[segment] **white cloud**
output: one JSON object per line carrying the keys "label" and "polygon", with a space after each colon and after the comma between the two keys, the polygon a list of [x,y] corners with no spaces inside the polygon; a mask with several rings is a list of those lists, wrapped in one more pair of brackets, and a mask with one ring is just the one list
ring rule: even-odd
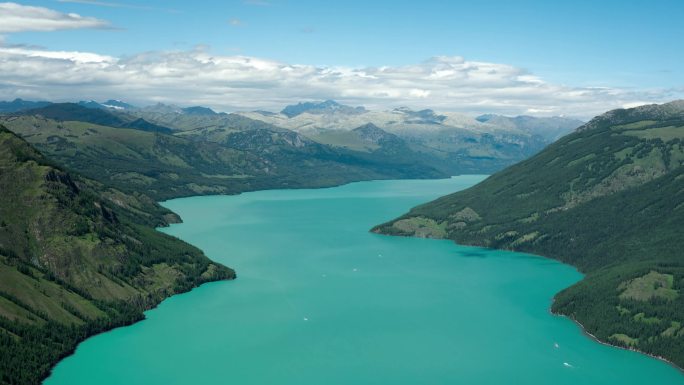
{"label": "white cloud", "polygon": [[179,11],[175,9],[165,8],[160,8],[149,6],[115,2],[104,1],[94,0],[57,0],[58,2],[65,3],[73,3],[82,4],[105,7],[114,8],[123,8],[140,10],[155,11],[163,11],[173,13],[179,13]]}
{"label": "white cloud", "polygon": [[626,109],[638,107],[644,105],[650,104],[653,102],[641,101],[633,101],[635,102],[624,103],[621,107]]}
{"label": "white cloud", "polygon": [[574,87],[549,83],[519,68],[504,64],[470,61],[460,57],[436,57],[415,65],[355,68],[347,67],[327,67],[293,64],[245,56],[213,56],[205,47],[189,51],[163,52],[149,52],[118,58],[83,52],[61,52],[0,46],[0,99],[11,99],[15,97],[56,100],[101,99],[117,98],[141,104],[163,102],[185,105],[204,105],[223,111],[263,109],[278,110],[287,104],[303,100],[335,99],[344,103],[382,109],[400,106],[472,113],[494,112],[507,114],[568,115],[588,118],[606,110],[636,103],[664,102],[682,96],[682,89],[632,90],[614,88]]}
{"label": "white cloud", "polygon": [[230,18],[228,21],[228,23],[232,26],[243,26],[245,25],[243,21],[241,19],[235,18]]}
{"label": "white cloud", "polygon": [[100,6],[109,7],[127,7],[127,5],[119,3],[107,2],[103,1],[91,0],[58,0],[58,2],[67,3],[72,3],[83,4]]}
{"label": "white cloud", "polygon": [[111,25],[106,21],[90,17],[86,17],[73,13],[63,13],[43,7],[27,6],[10,2],[4,2],[0,4],[0,33],[11,33],[27,31],[51,31],[71,29],[90,28],[107,28]]}
{"label": "white cloud", "polygon": [[18,47],[0,47],[0,55],[5,54],[9,56],[23,56],[29,58],[59,59],[74,62],[75,64],[92,63],[112,63],[116,61],[114,57],[100,55],[92,53],[73,51],[50,51],[30,49]]}

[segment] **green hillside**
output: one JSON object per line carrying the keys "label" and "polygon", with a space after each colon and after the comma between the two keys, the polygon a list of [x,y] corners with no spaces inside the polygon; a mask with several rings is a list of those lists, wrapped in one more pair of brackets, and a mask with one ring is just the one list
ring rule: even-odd
{"label": "green hillside", "polygon": [[0,126],[0,184],[2,191],[0,198],[0,384],[38,384],[58,360],[73,351],[77,343],[91,335],[114,327],[129,324],[141,319],[143,310],[151,308],[170,295],[188,290],[204,282],[233,278],[234,271],[211,261],[198,249],[175,238],[156,231],[153,227],[177,221],[177,216],[142,194],[127,194],[94,181],[66,172],[46,159],[18,136]]}
{"label": "green hillside", "polygon": [[587,275],[583,281],[557,294],[552,311],[574,318],[600,340],[664,357],[684,367],[684,246],[684,101],[665,104],[611,111],[594,119],[533,157],[497,173],[474,187],[417,207],[398,219],[377,227],[374,231],[388,234],[452,239],[461,244],[522,251],[551,257],[576,266]]}
{"label": "green hillside", "polygon": [[131,111],[130,114],[162,126],[169,127],[177,131],[184,131],[202,129],[245,130],[263,128],[272,128],[273,126],[267,123],[247,118],[237,114],[216,113],[212,113],[202,107],[191,107],[185,109],[173,106],[159,104],[157,105]]}
{"label": "green hillside", "polygon": [[98,108],[89,108],[79,104],[71,103],[54,103],[43,107],[22,111],[17,114],[21,115],[32,116],[37,116],[62,122],[67,121],[78,121],[107,126],[123,128],[131,128],[145,131],[166,133],[168,134],[173,131],[169,128],[151,123],[142,118],[135,117],[126,113],[120,112],[109,111]]}
{"label": "green hillside", "polygon": [[140,109],[114,110],[94,102],[80,104],[58,103],[10,114],[0,115],[0,123],[20,135],[45,154],[72,170],[128,193],[143,192],[157,200],[208,194],[227,194],[266,189],[327,187],[360,180],[439,178],[466,173],[484,173],[493,172],[539,151],[547,143],[538,137],[519,132],[478,133],[472,130],[459,129],[439,130],[409,130],[400,135],[391,133],[372,124],[363,124],[348,130],[315,130],[301,133],[238,114],[216,113],[204,107],[183,108],[161,104]]}
{"label": "green hillside", "polygon": [[[361,180],[399,178],[434,178],[449,176],[428,158],[388,156],[382,152],[371,154],[323,145],[291,131],[260,123],[256,127],[240,126],[232,128],[211,127],[179,132],[174,135],[74,121],[59,121],[39,116],[0,116],[0,123],[21,136],[52,159],[81,174],[129,193],[142,191],[158,201],[184,196],[214,194],[232,194],[245,191],[280,188],[325,187]],[[250,119],[238,117],[240,121]]]}

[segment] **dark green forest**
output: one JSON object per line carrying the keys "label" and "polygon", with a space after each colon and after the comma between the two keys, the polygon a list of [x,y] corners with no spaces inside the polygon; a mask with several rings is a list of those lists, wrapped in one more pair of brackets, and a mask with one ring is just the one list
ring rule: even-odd
{"label": "dark green forest", "polygon": [[596,118],[573,133],[551,145],[537,155],[493,175],[476,186],[417,207],[398,219],[378,227],[373,231],[396,235],[408,235],[452,239],[460,244],[527,252],[554,258],[573,265],[586,275],[582,281],[560,292],[555,298],[552,310],[577,320],[589,332],[602,341],[664,357],[684,368],[684,253],[684,102],[612,111]]}
{"label": "dark green forest", "polygon": [[71,353],[79,342],[91,335],[141,320],[143,311],[155,306],[168,296],[187,291],[205,282],[235,278],[235,273],[231,269],[210,261],[200,250],[175,238],[156,231],[154,227],[178,220],[177,216],[143,195],[130,195],[88,179],[68,172],[44,157],[19,137],[0,126],[0,183],[3,194],[0,200],[0,382],[4,384],[38,384],[59,359]]}

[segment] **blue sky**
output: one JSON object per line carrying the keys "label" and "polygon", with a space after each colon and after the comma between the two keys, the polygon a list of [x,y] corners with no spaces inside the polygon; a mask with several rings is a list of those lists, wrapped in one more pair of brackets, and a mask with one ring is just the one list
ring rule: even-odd
{"label": "blue sky", "polygon": [[[682,41],[684,37],[684,1],[665,0],[651,1],[418,1],[346,1],[336,2],[271,0],[205,1],[150,1],[104,0],[100,1],[20,1],[21,5],[38,6],[65,13],[74,13],[108,22],[109,28],[90,28],[49,31],[20,31],[4,34],[5,45],[34,45],[42,49],[89,52],[123,58],[146,52],[190,51],[199,46],[212,55],[253,57],[283,63],[324,67],[373,68],[412,66],[438,56],[463,57],[466,61],[496,63],[514,67],[554,85],[582,88],[614,88],[631,94],[648,89],[647,101],[656,98],[654,90],[668,90],[662,97],[671,97],[684,87],[684,52]],[[631,95],[636,103],[641,98]]]}

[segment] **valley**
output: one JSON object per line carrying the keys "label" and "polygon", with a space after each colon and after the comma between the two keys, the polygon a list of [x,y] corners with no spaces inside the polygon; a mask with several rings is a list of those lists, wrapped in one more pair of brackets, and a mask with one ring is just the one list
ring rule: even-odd
{"label": "valley", "polygon": [[188,197],[163,203],[184,218],[184,222],[161,230],[200,247],[215,261],[233,266],[240,273],[236,281],[211,283],[189,293],[173,297],[148,313],[146,321],[97,336],[81,344],[74,355],[59,363],[45,385],[132,384],[157,383],[177,385],[198,382],[209,385],[225,383],[227,375],[245,384],[364,384],[473,383],[491,385],[502,383],[584,385],[661,383],[682,384],[684,377],[676,368],[641,354],[602,345],[587,337],[571,320],[550,314],[548,305],[555,293],[583,278],[573,267],[533,255],[457,245],[450,241],[382,236],[368,232],[369,227],[417,204],[480,182],[485,176],[468,175],[448,179],[357,182],[334,188],[260,191],[231,196]]}
{"label": "valley", "polygon": [[[412,112],[406,112],[404,123],[383,124],[369,116],[359,117],[352,111],[349,116],[340,116],[340,110],[367,111],[360,107],[356,109],[330,101],[320,104],[333,106],[333,110],[315,110],[323,120],[344,119],[346,125],[328,129],[293,129],[290,123],[285,128],[253,118],[254,113],[217,113],[206,107],[184,108],[162,105],[138,108],[124,102],[111,100],[106,102],[55,103],[36,108],[30,102],[14,101],[15,109],[0,116],[0,123],[23,137],[38,149],[73,170],[127,192],[145,191],[150,197],[159,200],[192,195],[225,194],[276,188],[327,187],[360,180],[419,178],[440,178],[467,173],[489,173],[532,155],[549,142],[524,130],[509,127],[500,129],[465,117],[458,117],[473,126],[440,126],[435,122],[443,117],[430,112],[421,123],[414,120]],[[565,119],[562,124],[567,131],[582,122]],[[536,124],[543,126],[547,122],[540,118]]]}
{"label": "valley", "polygon": [[[671,217],[675,222],[649,222],[649,218],[665,218],[665,212],[678,212],[677,200],[670,200],[670,207],[646,202],[666,202],[664,195],[676,194],[683,157],[679,144],[680,102],[633,111],[612,111],[595,119],[541,151],[542,146],[554,136],[543,137],[533,132],[561,130],[558,119],[509,118],[487,115],[469,121],[472,125],[431,127],[452,119],[427,111],[400,111],[405,117],[404,125],[375,120],[355,127],[357,117],[371,112],[330,102],[285,108],[278,119],[287,119],[287,129],[245,114],[217,113],[205,107],[179,108],[159,105],[140,109],[123,102],[107,101],[111,104],[63,103],[5,113],[0,122],[22,138],[11,139],[42,159],[29,143],[68,170],[84,176],[76,178],[116,210],[102,212],[116,228],[119,218],[130,218],[129,237],[142,237],[164,249],[171,240],[152,241],[148,228],[179,222],[179,217],[154,202],[186,196],[231,194],[264,189],[327,187],[360,180],[402,178],[444,178],[453,173],[496,173],[483,183],[456,195],[476,194],[465,203],[452,203],[451,197],[442,198],[436,212],[429,203],[373,231],[430,238],[450,238],[467,244],[524,251],[555,257],[575,265],[588,274],[585,279],[558,294],[552,310],[570,316],[603,341],[666,357],[678,363],[678,343],[662,345],[679,338],[680,316],[668,304],[680,299],[678,288],[679,273],[676,253],[668,263],[668,248],[677,243],[677,216]],[[205,262],[190,269],[172,264],[176,253],[162,257],[155,249],[140,249],[124,240],[132,252],[158,256],[133,259],[125,267],[107,268],[89,262],[98,273],[75,272],[84,261],[63,266],[33,261],[34,268],[24,265],[35,252],[17,250],[16,231],[7,229],[3,249],[8,285],[3,315],[20,323],[3,328],[26,341],[14,347],[16,358],[32,354],[37,346],[28,338],[49,330],[35,319],[57,325],[58,334],[38,338],[66,338],[66,342],[56,347],[32,369],[44,374],[57,359],[69,353],[82,337],[141,319],[141,312],[174,293],[186,291],[204,282],[235,277],[232,270]],[[87,259],[105,252],[100,242],[112,243],[99,234],[99,241],[76,241],[92,231],[91,219],[75,219],[75,229],[57,237],[65,248],[55,256],[78,255]],[[19,297],[9,289],[22,286],[23,277],[36,277],[49,293],[49,278],[74,292],[74,299],[58,303],[30,292]],[[608,225],[619,211],[635,210],[623,203],[633,198],[651,208],[618,231]],[[290,120],[306,115],[327,114],[345,123],[331,128],[295,127]],[[562,228],[590,217],[605,231],[580,232],[577,227]],[[626,236],[643,238],[634,252],[616,246]],[[615,311],[609,328],[605,323],[606,303]],[[643,195],[656,182],[663,196]],[[81,324],[79,331],[66,333],[60,325]],[[16,375],[33,382],[41,377],[25,375],[25,364]],[[136,297],[134,306],[121,307],[119,300]],[[492,206],[484,199],[494,190],[498,204]],[[654,256],[649,259],[637,259],[644,247]],[[544,164],[543,171],[512,172]],[[102,292],[89,287],[94,278],[101,281]],[[53,243],[41,246],[53,253],[59,248]],[[532,156],[500,172],[506,164]],[[500,198],[515,195],[514,204]],[[612,284],[619,297],[604,288]],[[605,254],[604,250],[620,250],[621,254]],[[83,211],[83,202],[70,205]],[[498,180],[498,188],[485,187]],[[568,242],[576,244],[568,254]],[[518,180],[520,173],[531,180]],[[107,274],[124,274],[125,279]]]}
{"label": "valley", "polygon": [[0,385],[455,385],[684,385],[684,66],[682,0],[625,1],[375,1],[251,0],[195,2],[176,0],[0,0]]}

